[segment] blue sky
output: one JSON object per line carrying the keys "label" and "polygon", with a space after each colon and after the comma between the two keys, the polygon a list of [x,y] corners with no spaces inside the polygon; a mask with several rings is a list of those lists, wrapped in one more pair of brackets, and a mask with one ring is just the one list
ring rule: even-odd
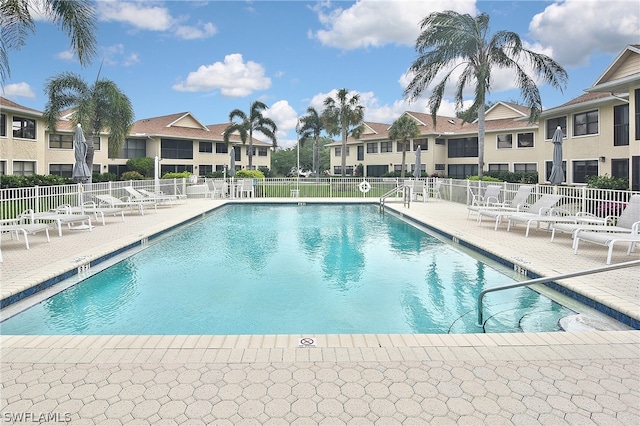
{"label": "blue sky", "polygon": [[[427,112],[425,99],[409,104],[402,98],[403,90],[410,79],[405,73],[416,57],[414,45],[419,29],[419,21],[433,11],[453,10],[474,15],[483,11],[490,15],[491,31],[508,30],[518,33],[529,49],[551,56],[569,72],[569,83],[564,93],[546,86],[540,86],[544,108],[555,107],[579,95],[594,83],[627,44],[640,44],[640,5],[636,0],[494,1],[453,0],[267,1],[103,1],[96,1],[98,21],[98,54],[92,65],[82,68],[69,51],[69,40],[65,33],[45,19],[38,20],[35,34],[29,36],[21,51],[11,51],[9,57],[11,76],[5,82],[2,95],[27,107],[43,110],[46,103],[44,88],[47,79],[66,71],[77,73],[90,83],[99,75],[114,81],[131,99],[137,119],[190,111],[204,124],[226,123],[230,111],[236,108],[248,111],[250,103],[258,99],[270,107],[266,114],[278,124],[278,146],[288,147],[294,145],[296,120],[311,106],[322,112],[322,101],[338,89],[346,88],[360,95],[367,121],[391,123],[405,110]],[[495,71],[491,100],[519,101],[519,92],[513,88],[511,75]],[[456,111],[451,102],[445,102],[438,113],[452,116]]]}

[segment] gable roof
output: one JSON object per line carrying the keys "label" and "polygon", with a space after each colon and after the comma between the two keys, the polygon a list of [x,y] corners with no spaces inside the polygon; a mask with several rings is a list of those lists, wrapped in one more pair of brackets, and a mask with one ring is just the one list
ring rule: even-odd
{"label": "gable roof", "polygon": [[586,93],[556,107],[543,111],[539,117],[543,118],[567,112],[602,104],[605,100],[615,100],[617,98],[608,93],[602,92],[593,92],[591,93]]}
{"label": "gable roof", "polygon": [[616,58],[590,88],[586,89],[587,92],[606,92],[610,93],[619,92],[628,92],[630,85],[640,83],[640,45],[628,45]]}
{"label": "gable roof", "polygon": [[41,116],[42,112],[16,103],[6,98],[0,96],[0,110],[14,111],[19,112],[23,112]]}

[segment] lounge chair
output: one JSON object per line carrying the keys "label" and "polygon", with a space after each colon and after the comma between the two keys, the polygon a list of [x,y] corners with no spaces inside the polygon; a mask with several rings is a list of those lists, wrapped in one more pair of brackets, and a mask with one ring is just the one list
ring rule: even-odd
{"label": "lounge chair", "polygon": [[574,254],[577,254],[580,240],[607,246],[608,250],[606,264],[610,265],[614,247],[616,243],[628,243],[627,255],[629,256],[635,248],[636,244],[640,243],[640,235],[638,231],[640,227],[640,221],[634,223],[630,231],[628,232],[613,232],[591,231],[578,231],[575,236],[573,246],[574,250]]}
{"label": "lounge chair", "polygon": [[[69,229],[82,230],[87,230],[91,231],[93,227],[91,223],[91,216],[86,214],[72,214],[67,205],[45,212],[34,213],[34,211],[30,209],[22,213],[19,217],[25,222],[35,224],[33,223],[51,222],[55,223],[58,230],[59,236],[62,236],[62,225],[66,224]],[[76,225],[79,221],[80,225]]]}
{"label": "lounge chair", "polygon": [[[526,212],[542,215],[546,213],[558,203],[562,197],[561,195],[551,194],[544,194],[533,204],[526,208]],[[508,218],[513,215],[521,213],[520,211],[506,210],[485,209],[478,211],[478,223],[481,224],[483,217],[490,217],[495,219],[495,223],[494,230],[497,230],[498,226],[502,221],[503,219]]]}
{"label": "lounge chair", "polygon": [[[491,204],[488,206],[474,206],[472,205],[468,206],[468,218],[472,211],[477,213],[481,210],[510,211],[525,211],[527,206],[527,201],[534,187],[531,185],[521,185],[518,189],[512,200],[508,202],[504,202],[501,204]],[[481,221],[479,214],[476,220]]]}
{"label": "lounge chair", "polygon": [[121,207],[128,208],[132,210],[137,209],[141,215],[144,215],[144,203],[136,201],[132,201],[130,197],[126,197],[122,199],[106,194],[100,195],[96,195],[92,195],[100,201],[98,205],[100,207],[107,207],[114,208]]}
{"label": "lounge chair", "polygon": [[142,188],[138,188],[137,191],[143,196],[149,198],[147,199],[152,199],[158,202],[158,204],[169,204],[171,205],[176,204],[180,197],[175,195],[171,195],[165,194],[161,192],[157,194],[146,190]]}
{"label": "lounge chair", "polygon": [[153,206],[157,211],[157,207],[160,202],[158,198],[154,195],[151,197],[145,195],[140,192],[132,187],[123,187],[129,193],[131,201],[139,202],[144,204],[148,206]]}
{"label": "lounge chair", "polygon": [[[580,223],[575,224],[567,223],[555,223],[551,225],[552,234],[551,241],[554,241],[556,231],[568,233],[572,233],[573,245],[575,249],[575,238],[578,232],[582,231],[603,232],[614,232],[627,233],[631,231],[634,223],[640,221],[640,195],[632,195],[618,218],[608,217],[603,219],[605,223],[597,225]],[[615,225],[611,224],[615,221]]]}
{"label": "lounge chair", "polygon": [[36,233],[44,231],[48,242],[50,242],[50,236],[48,231],[49,225],[45,223],[22,223],[20,218],[10,219],[0,221],[0,233],[11,233],[11,240],[15,236],[18,241],[19,239],[19,234],[23,234],[24,238],[26,249],[30,248],[28,239],[28,235],[35,235]]}
{"label": "lounge chair", "polygon": [[82,206],[70,206],[69,209],[72,214],[93,214],[96,220],[97,221],[101,221],[104,226],[106,224],[105,219],[105,215],[121,216],[124,223],[124,217],[125,207],[117,207],[99,206],[93,201],[87,201],[82,204]]}
{"label": "lounge chair", "polygon": [[605,225],[605,219],[596,216],[590,213],[582,212],[572,215],[568,210],[560,208],[552,208],[540,214],[523,212],[510,215],[507,230],[508,232],[512,226],[518,223],[526,223],[526,231],[525,236],[528,237],[532,222],[536,222],[537,226],[536,229],[540,229],[540,224],[547,223],[547,231],[552,224],[562,223],[577,224],[596,224]]}
{"label": "lounge chair", "polygon": [[468,215],[467,217],[468,219],[472,210],[476,212],[481,208],[485,207],[498,206],[500,202],[500,196],[502,189],[502,187],[498,185],[488,185],[483,194],[482,195],[471,192],[472,197],[471,204],[467,206],[468,210]]}

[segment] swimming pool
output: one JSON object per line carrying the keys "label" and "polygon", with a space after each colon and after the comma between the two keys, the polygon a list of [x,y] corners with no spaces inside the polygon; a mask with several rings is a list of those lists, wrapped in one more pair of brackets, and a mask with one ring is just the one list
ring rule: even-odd
{"label": "swimming pool", "polygon": [[[476,296],[483,288],[514,282],[515,276],[500,265],[478,259],[392,215],[381,215],[373,205],[252,205],[227,205],[198,222],[165,237],[136,254],[3,322],[2,334],[251,334],[420,333],[483,332],[475,324]],[[529,289],[519,288],[490,295],[486,303],[487,332],[557,330],[557,320],[574,312]]]}

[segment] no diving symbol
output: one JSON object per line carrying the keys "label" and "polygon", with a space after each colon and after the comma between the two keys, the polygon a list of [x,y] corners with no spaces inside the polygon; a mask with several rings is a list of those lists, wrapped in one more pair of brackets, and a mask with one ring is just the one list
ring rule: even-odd
{"label": "no diving symbol", "polygon": [[305,338],[300,338],[298,344],[299,347],[315,347],[315,339],[310,337],[303,337]]}

